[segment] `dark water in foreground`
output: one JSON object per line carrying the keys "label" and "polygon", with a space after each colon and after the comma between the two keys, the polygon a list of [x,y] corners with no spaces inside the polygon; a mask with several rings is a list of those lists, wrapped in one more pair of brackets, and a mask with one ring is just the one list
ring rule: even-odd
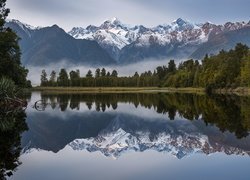
{"label": "dark water in foreground", "polygon": [[[250,135],[250,97],[226,96],[218,95],[211,97],[203,95],[183,94],[63,94],[42,94],[36,91],[29,99],[29,105],[25,112],[1,113],[3,120],[0,124],[1,136],[0,163],[1,175],[16,180],[39,180],[98,179],[102,180],[111,179],[136,179],[172,179],[250,179]],[[43,100],[38,103],[34,106],[36,100]]]}

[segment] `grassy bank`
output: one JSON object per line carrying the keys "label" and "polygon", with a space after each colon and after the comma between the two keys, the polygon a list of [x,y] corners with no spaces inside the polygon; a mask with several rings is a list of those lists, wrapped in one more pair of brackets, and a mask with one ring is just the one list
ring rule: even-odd
{"label": "grassy bank", "polygon": [[35,87],[31,89],[34,91],[40,91],[54,93],[152,93],[165,92],[172,93],[170,92],[190,93],[204,93],[204,89],[202,88],[168,88],[150,87]]}
{"label": "grassy bank", "polygon": [[[35,91],[39,91],[51,93],[157,93],[161,92],[170,93],[189,93],[204,94],[206,89],[202,88],[195,88],[191,87],[183,88],[168,88],[164,87],[160,88],[161,87],[34,87],[30,90]],[[237,87],[239,88],[231,89],[218,89],[214,91],[215,93],[220,94],[234,94],[243,96],[247,96],[250,95],[250,88],[244,87]]]}

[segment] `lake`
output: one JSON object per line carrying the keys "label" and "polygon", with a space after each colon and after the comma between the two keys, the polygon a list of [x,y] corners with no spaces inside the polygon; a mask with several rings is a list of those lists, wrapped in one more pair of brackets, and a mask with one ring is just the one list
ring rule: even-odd
{"label": "lake", "polygon": [[80,180],[85,179],[92,180],[111,180],[115,179],[124,180],[181,179],[195,179],[199,180],[222,179],[250,179],[249,167],[250,163],[250,139],[249,135],[250,129],[250,97],[242,97],[234,95],[215,95],[211,96],[199,94],[158,93],[96,94],[79,94],[75,93],[59,94],[40,92],[34,92],[29,96],[27,96],[28,106],[26,110],[21,112],[1,113],[3,121],[0,125],[1,135],[1,176],[13,180],[63,180],[73,179]]}

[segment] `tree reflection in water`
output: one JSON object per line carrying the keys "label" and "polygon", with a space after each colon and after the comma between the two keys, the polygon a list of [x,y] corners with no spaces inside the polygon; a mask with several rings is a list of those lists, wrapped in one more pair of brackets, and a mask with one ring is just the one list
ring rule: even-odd
{"label": "tree reflection in water", "polygon": [[[181,117],[191,121],[201,119],[208,125],[213,125],[219,128],[223,132],[228,131],[235,134],[236,137],[240,139],[249,135],[248,134],[250,129],[250,113],[249,109],[250,105],[250,97],[245,97],[221,95],[215,95],[211,96],[194,94],[179,94],[175,93],[167,94],[163,93],[153,94],[145,94],[141,93],[135,94],[80,94],[51,94],[41,93],[41,99],[35,108],[40,111],[46,110],[46,108],[56,109],[62,111],[72,110],[77,111],[81,111],[81,104],[85,104],[87,109],[93,111],[104,112],[110,109],[114,110],[118,109],[119,103],[130,103],[136,108],[142,107],[153,110],[158,113],[163,114],[170,120],[174,121],[177,117]],[[19,158],[21,151],[21,134],[27,130],[26,117],[26,113],[22,108],[10,109],[0,105],[0,179],[3,179],[8,176],[11,176],[20,164]],[[94,121],[89,124],[86,122],[87,125],[83,132],[85,134],[77,136],[79,138],[90,137],[96,137],[102,129],[110,124],[109,116],[105,116],[105,113],[99,115],[101,115],[102,122]],[[65,145],[72,141],[71,139],[66,139],[65,143],[61,143],[56,149],[62,149]],[[144,127],[152,127],[150,125]],[[153,135],[151,139],[155,138]]]}
{"label": "tree reflection in water", "polygon": [[26,122],[25,123],[26,118],[26,114],[22,107],[17,108],[13,109],[13,108],[9,109],[8,107],[1,106],[0,109],[0,179],[5,179],[7,175],[8,176],[11,176],[13,173],[21,163],[19,160],[19,157],[22,149],[21,148],[21,134],[28,129]]}
{"label": "tree reflection in water", "polygon": [[241,97],[234,95],[215,95],[211,96],[195,94],[185,94],[175,93],[167,94],[163,93],[153,94],[145,94],[141,93],[135,94],[85,94],[50,94],[42,93],[42,101],[45,102],[45,106],[49,106],[53,109],[57,106],[63,111],[67,110],[67,108],[74,110],[80,110],[80,103],[85,103],[89,110],[93,109],[93,105],[95,105],[95,110],[99,112],[104,112],[110,108],[116,110],[119,102],[124,103],[132,103],[136,108],[140,105],[149,109],[153,108],[157,113],[166,114],[170,120],[174,120],[177,114],[182,117],[191,121],[198,119],[200,117],[208,124],[216,125],[222,132],[227,131],[227,130],[235,134],[238,138],[247,137],[250,129],[250,113],[249,109],[250,105],[250,97]]}

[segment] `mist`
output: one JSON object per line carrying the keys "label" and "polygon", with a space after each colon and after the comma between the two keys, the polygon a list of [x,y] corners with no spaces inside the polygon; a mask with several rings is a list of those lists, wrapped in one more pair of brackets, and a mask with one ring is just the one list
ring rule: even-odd
{"label": "mist", "polygon": [[[168,59],[146,59],[148,60],[144,60],[144,61],[126,65],[115,65],[101,66],[103,65],[98,66],[82,65],[76,65],[72,64],[67,60],[63,60],[59,62],[61,63],[52,63],[46,66],[27,66],[27,67],[29,71],[28,75],[28,79],[31,80],[33,86],[39,86],[40,84],[40,78],[42,70],[45,69],[47,74],[48,80],[52,70],[55,70],[58,76],[60,69],[65,68],[69,74],[70,70],[74,70],[79,69],[81,77],[85,77],[85,74],[86,76],[88,70],[91,70],[94,76],[94,74],[96,69],[99,68],[105,68],[108,73],[109,70],[110,74],[113,70],[118,70],[118,75],[119,77],[124,76],[130,76],[134,75],[135,72],[142,73],[149,70],[153,72],[156,68],[158,66],[167,65],[170,60]],[[178,65],[183,60],[175,60],[175,63]]]}

